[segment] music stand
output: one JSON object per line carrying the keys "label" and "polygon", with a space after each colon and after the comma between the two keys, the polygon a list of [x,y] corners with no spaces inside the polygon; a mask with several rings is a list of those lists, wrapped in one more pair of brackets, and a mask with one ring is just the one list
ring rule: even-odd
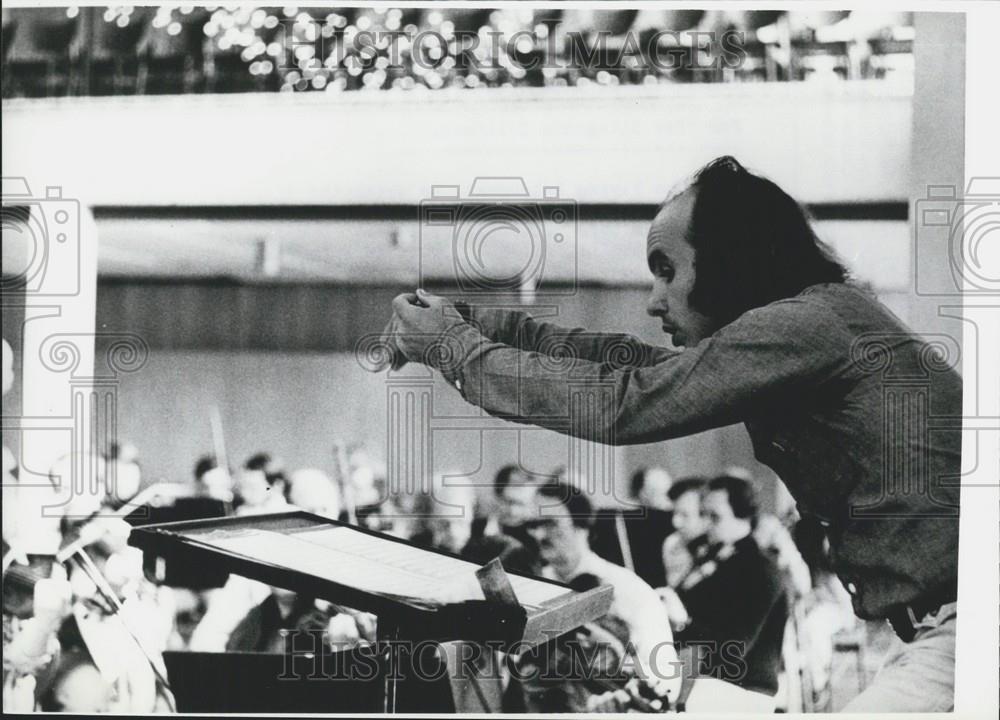
{"label": "music stand", "polygon": [[[170,563],[192,564],[209,569],[220,569],[320,599],[373,613],[378,617],[378,649],[387,653],[390,668],[385,678],[383,711],[396,710],[396,670],[392,651],[404,642],[464,640],[486,644],[506,651],[523,650],[545,642],[606,613],[612,600],[611,586],[602,586],[578,593],[563,583],[510,573],[510,579],[520,604],[506,604],[485,600],[474,574],[481,567],[449,553],[419,548],[404,540],[301,511],[265,515],[223,518],[133,528],[129,543]],[[456,579],[470,579],[469,594],[444,601],[438,595],[441,587]]]}

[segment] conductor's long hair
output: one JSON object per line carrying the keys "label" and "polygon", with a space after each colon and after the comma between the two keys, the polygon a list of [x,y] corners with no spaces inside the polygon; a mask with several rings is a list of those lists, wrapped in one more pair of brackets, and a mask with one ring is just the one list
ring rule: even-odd
{"label": "conductor's long hair", "polygon": [[804,208],[773,182],[750,172],[731,156],[724,156],[709,163],[696,173],[685,189],[694,189],[695,195],[690,241],[695,250],[696,277],[689,300],[693,308],[725,325],[751,309],[785,298],[793,297],[809,286],[824,283],[842,283],[848,280],[848,272],[814,231]]}

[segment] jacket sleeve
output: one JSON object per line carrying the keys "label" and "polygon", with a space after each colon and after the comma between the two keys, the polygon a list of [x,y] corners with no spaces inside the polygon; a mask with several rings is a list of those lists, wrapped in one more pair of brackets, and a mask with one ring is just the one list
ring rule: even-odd
{"label": "jacket sleeve", "polygon": [[[786,397],[801,402],[822,391],[824,385],[851,375],[850,334],[844,322],[823,303],[805,298],[793,298],[750,311],[695,346],[681,353],[662,351],[645,355],[654,362],[603,362],[587,358],[608,344],[584,342],[578,357],[539,352],[543,338],[561,336],[529,324],[521,347],[494,340],[467,323],[458,323],[449,330],[450,361],[438,366],[444,376],[461,391],[466,400],[501,418],[535,425],[580,438],[610,444],[650,443],[744,421],[773,401]],[[510,329],[505,325],[496,336],[510,340]]]}
{"label": "jacket sleeve", "polygon": [[616,368],[642,367],[651,366],[677,353],[669,349],[648,344],[628,334],[591,332],[581,328],[568,328],[537,319],[527,313],[505,309],[468,307],[462,314],[477,328],[484,337],[496,343],[520,350],[534,352],[559,359],[564,362],[572,360],[581,360],[593,362]]}

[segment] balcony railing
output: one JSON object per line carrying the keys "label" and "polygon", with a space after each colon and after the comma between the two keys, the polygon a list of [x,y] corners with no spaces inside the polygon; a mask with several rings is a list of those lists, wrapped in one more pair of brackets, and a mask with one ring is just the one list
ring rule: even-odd
{"label": "balcony railing", "polygon": [[709,82],[767,82],[888,79],[912,82],[912,22],[907,14],[846,12],[616,11],[573,10],[206,7],[115,7],[104,8],[28,8],[3,10],[3,98],[206,93],[384,91],[417,92],[452,88],[541,87]]}

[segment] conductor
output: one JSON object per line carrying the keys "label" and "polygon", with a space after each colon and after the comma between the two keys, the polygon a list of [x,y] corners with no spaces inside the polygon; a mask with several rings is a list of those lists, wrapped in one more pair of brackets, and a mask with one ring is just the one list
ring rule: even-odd
{"label": "conductor", "polygon": [[[750,172],[730,156],[712,161],[662,204],[647,235],[646,258],[653,282],[647,308],[679,350],[649,345],[623,334],[597,334],[540,322],[521,312],[471,307],[420,291],[395,297],[389,339],[407,360],[434,366],[468,401],[493,415],[589,440],[620,445],[661,441],[739,422],[745,424],[758,459],[775,470],[794,497],[802,516],[811,516],[826,528],[834,568],[862,619],[888,619],[900,639],[874,681],[844,709],[848,712],[949,711],[953,706],[960,454],[961,380],[957,373],[846,272],[815,235],[801,206],[774,183]],[[909,407],[930,407],[937,423],[930,429],[925,414],[898,412],[912,390],[922,398]],[[953,429],[939,429],[938,417],[955,420]],[[598,402],[579,402],[580,394],[598,394]],[[558,346],[559,362],[545,356]],[[598,408],[581,417],[578,407]]]}

